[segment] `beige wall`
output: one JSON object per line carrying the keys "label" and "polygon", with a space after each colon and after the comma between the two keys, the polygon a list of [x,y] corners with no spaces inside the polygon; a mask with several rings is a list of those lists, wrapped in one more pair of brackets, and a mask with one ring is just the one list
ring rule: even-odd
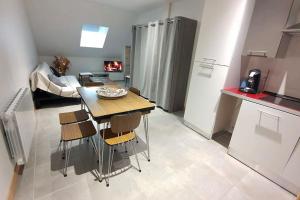
{"label": "beige wall", "polygon": [[[106,5],[94,1],[82,0],[24,0],[27,8],[35,40],[40,58],[47,57],[52,57],[56,55],[64,55],[76,61],[69,72],[75,75],[80,71],[95,71],[94,64],[103,67],[103,60],[106,58],[114,58],[121,59],[125,45],[131,45],[131,29],[136,17],[136,13]],[[103,48],[86,48],[80,47],[81,29],[83,24],[92,24],[110,27]],[[87,62],[85,66],[79,64]]]}
{"label": "beige wall", "polygon": [[246,56],[249,50],[256,51],[267,51],[267,57],[275,57],[279,46],[282,34],[281,30],[284,28],[287,21],[288,16],[293,0],[257,0],[255,6],[252,20],[249,29],[245,45],[243,54]]}
{"label": "beige wall", "polygon": [[137,17],[137,20],[135,24],[142,24],[147,23],[151,21],[167,19],[169,13],[171,17],[181,16],[185,17],[198,20],[200,22],[204,5],[205,0],[177,0],[179,1],[175,1],[171,4],[170,13],[167,12],[169,12],[169,6],[166,2],[166,4],[155,9],[152,9],[144,12]]}
{"label": "beige wall", "polygon": [[[1,93],[0,104],[0,110],[3,111],[11,98],[15,95],[19,88],[28,86],[29,80],[28,78],[30,73],[37,63],[37,55],[30,27],[27,18],[26,12],[22,0],[0,0],[0,25],[0,67],[1,71],[0,76],[0,89]],[[0,130],[0,199],[6,199],[10,183],[12,177],[14,164],[10,161],[4,139],[2,130]]]}

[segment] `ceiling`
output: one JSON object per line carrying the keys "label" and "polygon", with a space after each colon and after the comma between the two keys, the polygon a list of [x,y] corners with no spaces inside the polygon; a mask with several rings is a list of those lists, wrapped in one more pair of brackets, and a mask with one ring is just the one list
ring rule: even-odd
{"label": "ceiling", "polygon": [[155,8],[163,4],[174,1],[175,0],[84,0],[87,1],[91,1],[96,2],[114,7],[115,7],[126,10],[131,11],[137,12],[141,12],[150,9]]}

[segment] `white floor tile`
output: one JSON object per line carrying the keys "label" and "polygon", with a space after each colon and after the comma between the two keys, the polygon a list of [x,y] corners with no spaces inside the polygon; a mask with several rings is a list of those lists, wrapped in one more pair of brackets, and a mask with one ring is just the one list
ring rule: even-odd
{"label": "white floor tile", "polygon": [[[56,200],[64,199],[79,200],[99,199],[104,200],[124,199],[128,200],[167,199],[177,200],[181,199],[198,200],[217,199],[230,200],[263,200],[268,199],[277,200],[294,199],[295,197],[275,184],[250,169],[227,154],[225,148],[211,140],[206,139],[182,124],[182,113],[171,114],[157,109],[149,115],[150,148],[151,154],[151,162],[147,161],[142,153],[138,154],[142,171],[141,173],[132,168],[121,174],[110,179],[110,187],[106,187],[104,181],[100,183],[92,172],[97,168],[96,157],[87,143],[80,146],[75,144],[72,150],[70,164],[67,177],[63,177],[61,170],[64,162],[56,151],[60,136],[60,127],[58,119],[58,113],[76,110],[81,106],[65,106],[67,107],[51,108],[37,110],[38,125],[34,140],[34,145],[30,154],[30,161],[19,184],[15,199]],[[145,139],[142,123],[137,130],[137,134],[141,139]],[[145,145],[141,140],[137,145],[138,152],[145,149]],[[115,167],[123,166],[122,160],[116,157]],[[131,163],[136,166],[135,158],[131,157]],[[127,152],[131,152],[130,147]]]}

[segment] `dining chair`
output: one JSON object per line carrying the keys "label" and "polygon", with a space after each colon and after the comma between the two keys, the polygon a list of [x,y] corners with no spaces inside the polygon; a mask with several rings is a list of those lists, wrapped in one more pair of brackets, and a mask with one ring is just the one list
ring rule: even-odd
{"label": "dining chair", "polygon": [[63,145],[63,157],[61,158],[65,159],[65,163],[63,171],[64,178],[65,177],[67,176],[67,169],[69,162],[72,146],[72,142],[78,140],[80,140],[86,138],[90,138],[92,142],[92,146],[96,154],[98,154],[98,151],[94,140],[93,137],[97,132],[92,122],[90,121],[86,121],[78,123],[66,124],[61,126],[61,139],[58,147],[58,151],[62,150],[61,149],[61,145]]}
{"label": "dining chair", "polygon": [[[84,109],[79,110],[70,112],[59,113],[59,117],[60,125],[64,125],[68,124],[77,123],[85,121],[87,121],[89,118],[88,112]],[[60,142],[62,142],[61,140]]]}
{"label": "dining chair", "polygon": [[[112,116],[110,124],[112,124],[110,128],[103,129],[100,131],[100,135],[103,141],[101,153],[102,153],[101,160],[101,166],[103,167],[104,146],[104,142],[109,148],[108,169],[108,173],[106,177],[105,178],[107,188],[109,185],[109,177],[111,173],[111,170],[113,162],[115,146],[121,145],[125,145],[125,150],[126,148],[126,143],[131,143],[138,167],[138,171],[141,172],[140,166],[138,158],[136,151],[136,143],[131,141],[136,140],[136,136],[135,129],[139,126],[141,118],[141,112],[135,112],[133,113],[124,114],[120,115],[116,115]],[[102,169],[98,169],[101,170],[102,172]]]}
{"label": "dining chair", "polygon": [[[150,111],[144,111],[142,112],[143,120],[144,127],[147,143],[147,148],[148,154],[149,152],[149,146],[148,141],[149,143],[148,128],[148,114],[150,114]],[[130,87],[129,90],[130,91],[139,96],[142,96],[139,94],[141,94],[140,90],[134,87]],[[148,156],[147,160],[150,161],[150,155],[149,153]],[[135,141],[138,143],[138,140]]]}
{"label": "dining chair", "polygon": [[140,96],[140,90],[134,87],[130,87],[129,90],[130,91],[139,96]]}
{"label": "dining chair", "polygon": [[74,123],[76,123],[88,120],[89,118],[87,111],[83,109],[79,110],[70,112],[59,113],[59,120],[61,125],[69,124]]}

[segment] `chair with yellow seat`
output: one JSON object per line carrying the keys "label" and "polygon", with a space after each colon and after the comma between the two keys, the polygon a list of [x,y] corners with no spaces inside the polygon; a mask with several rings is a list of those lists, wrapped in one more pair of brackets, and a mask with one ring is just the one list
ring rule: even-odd
{"label": "chair with yellow seat", "polygon": [[112,163],[113,165],[114,151],[115,147],[119,145],[125,145],[126,148],[126,143],[130,142],[132,146],[133,152],[135,156],[138,167],[138,171],[141,172],[140,166],[138,158],[136,151],[136,142],[133,142],[133,140],[136,140],[136,134],[134,130],[139,126],[141,118],[141,112],[135,112],[133,113],[124,114],[120,115],[116,115],[112,117],[110,122],[111,126],[110,128],[104,129],[100,131],[100,135],[103,141],[102,150],[101,162],[103,167],[104,148],[104,142],[109,148],[108,169],[108,173],[105,180],[106,180],[106,186],[109,186],[109,177],[111,173]]}
{"label": "chair with yellow seat", "polygon": [[95,143],[93,137],[97,132],[92,122],[90,121],[83,121],[85,122],[66,124],[61,126],[61,141],[59,145],[58,150],[60,150],[60,147],[62,143],[63,145],[63,149],[65,156],[65,164],[63,172],[63,174],[66,178],[67,174],[67,169],[69,161],[72,146],[72,142],[76,140],[80,140],[86,138],[91,138],[93,148],[96,154],[98,154],[97,148]]}
{"label": "chair with yellow seat", "polygon": [[[144,111],[142,112],[143,120],[144,128],[146,139],[147,145],[148,143],[147,148],[147,152],[149,153],[149,146],[148,141],[149,143],[148,127],[148,114],[150,114],[150,111]],[[130,87],[128,90],[139,96],[141,96],[140,91],[140,90],[134,87]],[[150,153],[149,155],[148,153],[147,159],[150,163]],[[138,139],[137,142],[138,144]]]}

